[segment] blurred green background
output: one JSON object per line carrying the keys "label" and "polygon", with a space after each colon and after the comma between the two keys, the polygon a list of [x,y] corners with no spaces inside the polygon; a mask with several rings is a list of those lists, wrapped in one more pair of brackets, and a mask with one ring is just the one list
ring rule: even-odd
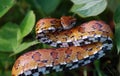
{"label": "blurred green background", "polygon": [[93,62],[92,63],[74,70],[61,72],[49,74],[45,76],[119,76],[120,74],[120,57],[119,53],[120,49],[120,36],[119,38],[120,32],[120,0],[0,0],[0,76],[11,76],[11,70],[14,63],[17,58],[24,53],[33,50],[43,48],[49,48],[49,46],[41,43],[38,43],[35,37],[35,29],[34,27],[36,22],[41,18],[48,17],[52,17],[59,18],[64,15],[68,16],[72,16],[76,17],[79,24],[88,21],[95,19],[100,20],[102,20],[109,24],[114,33],[115,37],[114,38],[114,48],[103,57],[100,59]]}

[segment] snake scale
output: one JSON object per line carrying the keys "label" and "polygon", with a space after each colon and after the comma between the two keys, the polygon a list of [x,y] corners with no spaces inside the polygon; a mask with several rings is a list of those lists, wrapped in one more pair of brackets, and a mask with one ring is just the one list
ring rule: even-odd
{"label": "snake scale", "polygon": [[105,52],[111,50],[111,49],[113,45],[112,38],[113,40],[113,34],[109,26],[110,25],[108,25],[102,21],[94,20],[84,23],[79,26],[72,27],[75,25],[76,21],[76,19],[70,16],[63,16],[59,19],[55,18],[44,18],[39,20],[36,25],[36,38],[42,43],[47,44],[57,48],[41,49],[40,49],[26,53],[19,57],[16,61],[13,67],[12,72],[12,76],[41,76],[48,73],[61,71],[66,70],[71,70],[87,64],[95,60],[100,58],[105,55]]}

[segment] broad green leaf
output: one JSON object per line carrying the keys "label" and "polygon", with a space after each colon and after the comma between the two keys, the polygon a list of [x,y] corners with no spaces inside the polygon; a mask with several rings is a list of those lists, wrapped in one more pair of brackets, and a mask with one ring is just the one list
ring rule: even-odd
{"label": "broad green leaf", "polygon": [[33,41],[29,42],[24,42],[17,47],[15,51],[14,49],[14,54],[16,54],[30,47],[31,46],[32,46],[39,43],[38,41]]}
{"label": "broad green leaf", "polygon": [[[120,23],[120,6],[118,6],[114,14],[114,20],[115,24],[118,24]],[[118,26],[119,26],[120,25],[118,25]]]}
{"label": "broad green leaf", "polygon": [[24,37],[29,34],[32,30],[35,24],[35,13],[34,15],[33,11],[29,11],[25,17],[20,25],[20,32],[17,33],[19,33],[19,36],[21,31],[21,36],[17,37],[20,38],[18,40],[22,39]]}
{"label": "broad green leaf", "polygon": [[45,13],[49,14],[53,12],[57,7],[60,3],[61,0],[37,0],[45,12]]}
{"label": "broad green leaf", "polygon": [[8,52],[12,52],[15,47],[16,49],[17,43],[17,32],[19,28],[18,29],[18,25],[11,23],[6,23],[0,30],[0,51]]}
{"label": "broad green leaf", "polygon": [[84,4],[90,2],[97,1],[95,0],[70,0],[75,4]]}
{"label": "broad green leaf", "polygon": [[116,8],[120,5],[120,0],[107,0],[108,2],[108,7],[111,11],[115,12]]}
{"label": "broad green leaf", "polygon": [[[71,11],[81,16],[81,17],[85,17],[96,16],[103,12],[105,9],[107,5],[107,1],[105,0],[85,0],[87,1],[83,0],[85,1],[81,0],[77,1],[79,0],[72,0],[74,4],[72,8],[71,7]],[[80,4],[80,2],[81,2],[81,3]]]}
{"label": "broad green leaf", "polygon": [[41,14],[45,17],[46,14],[50,14],[54,11],[55,11],[59,4],[60,4],[61,0],[30,0],[32,1],[28,0],[26,1],[30,2],[33,7],[35,7],[40,14],[41,16]]}
{"label": "broad green leaf", "polygon": [[17,39],[18,45],[22,42],[23,38],[24,37],[20,37],[22,36],[21,33],[20,27],[17,32]]}
{"label": "broad green leaf", "polygon": [[13,6],[15,2],[13,1],[15,0],[0,0],[0,18]]}
{"label": "broad green leaf", "polygon": [[115,40],[117,47],[119,53],[120,51],[120,5],[116,10],[114,16],[115,28]]}

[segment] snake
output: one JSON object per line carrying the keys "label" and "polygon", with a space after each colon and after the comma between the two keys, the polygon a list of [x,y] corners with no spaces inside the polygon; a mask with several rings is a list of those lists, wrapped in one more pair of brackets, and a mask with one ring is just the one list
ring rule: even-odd
{"label": "snake", "polygon": [[44,44],[47,44],[51,46],[50,48],[39,49],[32,51],[26,53],[20,56],[15,62],[12,69],[12,76],[42,76],[46,74],[48,74],[52,72],[57,72],[67,70],[71,70],[90,63],[91,62],[102,57],[106,54],[106,52],[111,50],[113,46],[113,34],[111,28],[110,30],[110,26],[103,21],[101,20],[93,20],[86,22],[83,23],[79,25],[76,25],[77,19],[71,16],[63,16],[60,19],[56,18],[43,18],[38,21],[35,28],[36,36],[37,40]]}

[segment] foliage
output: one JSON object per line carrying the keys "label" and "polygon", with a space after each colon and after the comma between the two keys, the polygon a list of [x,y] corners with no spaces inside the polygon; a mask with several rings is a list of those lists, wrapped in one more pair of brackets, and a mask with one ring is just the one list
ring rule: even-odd
{"label": "foliage", "polygon": [[[63,15],[73,15],[77,18],[79,22],[83,22],[94,19],[99,19],[103,20],[109,24],[113,31],[114,31],[114,22],[115,24],[115,38],[114,36],[115,42],[115,46],[111,52],[106,56],[100,59],[95,61],[94,64],[87,65],[83,67],[70,71],[65,72],[53,73],[46,76],[71,76],[69,75],[76,76],[91,76],[91,73],[88,72],[92,72],[92,76],[118,76],[118,71],[116,68],[117,66],[120,49],[120,23],[120,0],[0,0],[0,25],[1,23],[0,30],[0,76],[11,76],[11,70],[13,65],[15,61],[18,57],[19,56],[25,52],[29,51],[30,50],[41,48],[46,48],[50,47],[43,44],[40,44],[35,38],[34,26],[36,22],[39,18],[50,17],[54,17],[59,18]],[[118,53],[116,55],[116,49]],[[114,19],[113,17],[114,14]],[[106,70],[107,68],[107,72]]]}
{"label": "foliage", "polygon": [[[72,0],[72,1],[74,4],[71,10],[73,12],[81,16],[81,17],[85,17],[96,16],[105,10],[105,9],[107,5],[107,1],[105,0]],[[101,7],[101,5],[102,5],[102,6]]]}
{"label": "foliage", "polygon": [[0,18],[11,8],[14,4],[14,0],[0,0]]}
{"label": "foliage", "polygon": [[[21,43],[24,37],[30,33],[34,25],[35,21],[35,17],[32,11],[30,11],[23,20],[21,24],[20,23],[20,27],[16,24],[9,22],[4,25],[3,26],[0,31],[0,35],[1,33],[0,38],[0,42],[1,40],[0,47],[1,45],[0,50],[1,51],[8,52],[12,52],[17,53],[24,50],[25,49],[35,44],[37,44],[37,42],[35,41],[29,42],[25,42]],[[7,48],[5,47],[8,46]]]}
{"label": "foliage", "polygon": [[119,53],[120,51],[120,6],[116,9],[114,17],[115,26],[116,24],[115,31],[115,40],[117,47]]}

